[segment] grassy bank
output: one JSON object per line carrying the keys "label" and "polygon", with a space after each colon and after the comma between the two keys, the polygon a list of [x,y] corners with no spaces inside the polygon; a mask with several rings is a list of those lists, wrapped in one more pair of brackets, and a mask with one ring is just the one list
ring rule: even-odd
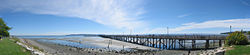
{"label": "grassy bank", "polygon": [[250,55],[250,45],[235,45],[232,47],[228,47],[226,53],[226,55]]}
{"label": "grassy bank", "polygon": [[16,40],[18,39],[5,38],[2,40],[0,40],[0,55],[31,55],[31,53],[21,46],[20,46],[14,42],[18,41]]}

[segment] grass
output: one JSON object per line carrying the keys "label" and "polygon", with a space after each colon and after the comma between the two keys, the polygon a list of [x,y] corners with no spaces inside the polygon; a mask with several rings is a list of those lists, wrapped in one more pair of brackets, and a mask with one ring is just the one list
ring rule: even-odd
{"label": "grass", "polygon": [[31,52],[27,50],[21,46],[15,43],[15,42],[19,40],[9,38],[5,38],[2,40],[0,40],[0,55],[31,55]]}
{"label": "grass", "polygon": [[235,45],[232,47],[228,47],[228,50],[226,51],[226,55],[250,55],[250,45]]}

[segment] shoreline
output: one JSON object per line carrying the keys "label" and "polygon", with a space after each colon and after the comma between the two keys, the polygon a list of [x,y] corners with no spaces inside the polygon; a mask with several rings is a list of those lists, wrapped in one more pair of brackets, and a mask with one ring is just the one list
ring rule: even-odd
{"label": "shoreline", "polygon": [[[158,48],[154,48],[150,47],[148,50],[148,47],[143,46],[135,44],[130,43],[126,43],[127,45],[134,46],[132,47],[128,47],[135,50],[138,50],[136,51],[122,51],[110,50],[103,48],[99,49],[89,48],[83,48],[73,47],[62,45],[51,43],[40,42],[36,40],[39,40],[39,38],[30,39],[24,38],[24,40],[26,40],[29,44],[39,47],[39,49],[43,49],[45,53],[47,53],[49,55],[83,55],[81,54],[90,55],[139,55],[137,54],[142,55],[140,54],[145,55],[183,55],[183,54],[187,55],[188,53],[188,51],[182,50],[163,50],[153,51],[149,49],[156,49]],[[115,47],[117,47],[117,43],[119,48],[120,47],[119,44],[125,44],[121,42],[123,41],[113,40],[111,39],[113,41],[113,45],[115,46],[110,45],[110,46]],[[191,54],[197,54],[200,52],[198,51],[191,51]],[[97,41],[97,43],[102,42],[104,41]],[[89,41],[93,41],[94,40],[88,39]],[[84,43],[84,41],[79,41],[82,43]],[[139,48],[133,48],[135,47],[141,47]],[[109,40],[109,39],[105,39],[105,40]],[[99,44],[102,45],[104,44]],[[84,40],[83,38],[82,40]]]}

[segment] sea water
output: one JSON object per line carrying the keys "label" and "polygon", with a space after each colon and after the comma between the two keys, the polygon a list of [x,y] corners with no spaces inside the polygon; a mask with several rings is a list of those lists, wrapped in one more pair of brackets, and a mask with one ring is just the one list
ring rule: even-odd
{"label": "sea water", "polygon": [[[36,41],[48,43],[57,44],[67,46],[80,48],[84,48],[99,49],[107,49],[107,46],[101,46],[93,44],[91,43],[93,42],[87,42],[81,43],[80,41],[84,41],[83,38],[89,38],[87,39],[92,38],[93,40],[97,40],[100,41],[105,40],[101,38],[103,37],[97,36],[81,36],[83,35],[79,36],[70,36],[62,35],[58,35],[56,36],[17,36],[20,38],[35,39],[39,39],[37,40]],[[109,49],[120,51],[123,50],[132,50],[130,49],[125,49],[121,48],[109,47]],[[74,42],[74,41],[78,41],[80,42]],[[70,40],[75,40],[73,41],[72,41]]]}

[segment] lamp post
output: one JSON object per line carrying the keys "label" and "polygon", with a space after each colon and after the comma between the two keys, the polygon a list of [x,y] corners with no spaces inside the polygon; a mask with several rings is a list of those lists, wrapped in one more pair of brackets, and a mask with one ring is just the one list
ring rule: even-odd
{"label": "lamp post", "polygon": [[232,33],[232,26],[230,24],[230,33]]}

